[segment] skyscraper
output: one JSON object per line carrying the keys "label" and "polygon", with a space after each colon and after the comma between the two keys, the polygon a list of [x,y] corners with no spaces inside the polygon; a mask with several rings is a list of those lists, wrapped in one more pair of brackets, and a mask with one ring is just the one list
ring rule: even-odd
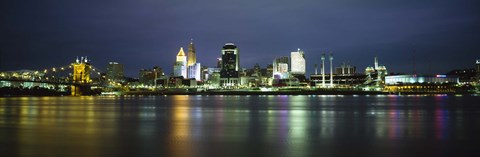
{"label": "skyscraper", "polygon": [[239,51],[237,47],[232,43],[227,43],[223,46],[222,51],[222,67],[220,72],[220,76],[221,86],[235,86],[239,84]]}
{"label": "skyscraper", "polygon": [[118,62],[109,62],[109,63],[106,68],[106,78],[108,81],[119,82],[124,81],[124,68],[123,64],[119,64]]}
{"label": "skyscraper", "polygon": [[477,80],[480,84],[480,59],[478,60],[476,60],[476,71],[477,77],[476,82]]}
{"label": "skyscraper", "polygon": [[297,52],[291,52],[291,73],[295,75],[305,75],[306,71],[306,62],[304,53],[302,50],[298,49]]}
{"label": "skyscraper", "polygon": [[174,76],[178,77],[180,76],[184,76],[182,77],[187,78],[187,57],[184,52],[183,49],[183,47],[180,47],[180,51],[178,53],[176,57],[176,61],[174,65]]}
{"label": "skyscraper", "polygon": [[191,40],[190,44],[188,46],[188,55],[187,53],[188,58],[186,59],[188,59],[187,66],[191,66],[195,64],[196,62],[197,64],[196,59],[196,52],[194,47],[193,40]]}
{"label": "skyscraper", "polygon": [[202,81],[201,74],[202,70],[201,72],[201,64],[199,63],[195,63],[195,64],[188,66],[188,76],[189,78],[193,78],[197,81]]}

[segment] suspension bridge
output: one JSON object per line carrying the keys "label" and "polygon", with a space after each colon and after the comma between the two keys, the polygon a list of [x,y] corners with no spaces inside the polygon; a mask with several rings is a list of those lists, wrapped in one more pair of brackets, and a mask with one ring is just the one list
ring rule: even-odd
{"label": "suspension bridge", "polygon": [[77,58],[74,62],[67,65],[46,68],[39,70],[24,70],[14,71],[0,72],[0,87],[14,87],[29,88],[38,87],[43,88],[54,89],[65,92],[70,91],[71,95],[76,96],[87,95],[90,93],[91,87],[95,87],[101,86],[102,78],[102,71],[97,68],[88,62],[87,57],[81,57],[81,59]]}

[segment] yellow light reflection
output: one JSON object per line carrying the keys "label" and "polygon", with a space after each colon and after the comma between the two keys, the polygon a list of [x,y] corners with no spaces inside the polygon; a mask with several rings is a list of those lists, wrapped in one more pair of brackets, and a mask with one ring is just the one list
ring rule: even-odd
{"label": "yellow light reflection", "polygon": [[193,156],[192,151],[193,153],[192,146],[187,142],[191,141],[190,131],[190,126],[191,124],[189,120],[190,116],[189,114],[190,106],[189,101],[187,96],[181,95],[176,95],[172,97],[174,102],[175,102],[172,107],[173,120],[172,129],[170,136],[171,145],[170,149],[172,149],[173,156]]}

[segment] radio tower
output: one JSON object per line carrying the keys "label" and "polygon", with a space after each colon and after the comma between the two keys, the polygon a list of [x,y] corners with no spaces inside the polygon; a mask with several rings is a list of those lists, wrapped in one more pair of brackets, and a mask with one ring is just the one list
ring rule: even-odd
{"label": "radio tower", "polygon": [[413,60],[413,75],[416,76],[417,76],[416,68],[416,64],[415,57],[416,51],[414,47],[412,56]]}

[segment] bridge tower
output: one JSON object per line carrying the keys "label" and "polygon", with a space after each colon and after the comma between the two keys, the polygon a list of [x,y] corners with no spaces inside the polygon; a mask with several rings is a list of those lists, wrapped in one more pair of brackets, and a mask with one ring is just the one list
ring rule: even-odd
{"label": "bridge tower", "polygon": [[79,60],[77,56],[76,62],[72,63],[73,72],[73,76],[72,80],[73,85],[71,87],[71,95],[74,96],[80,96],[89,92],[88,84],[91,83],[90,74],[91,67],[88,61],[87,57],[83,57]]}

